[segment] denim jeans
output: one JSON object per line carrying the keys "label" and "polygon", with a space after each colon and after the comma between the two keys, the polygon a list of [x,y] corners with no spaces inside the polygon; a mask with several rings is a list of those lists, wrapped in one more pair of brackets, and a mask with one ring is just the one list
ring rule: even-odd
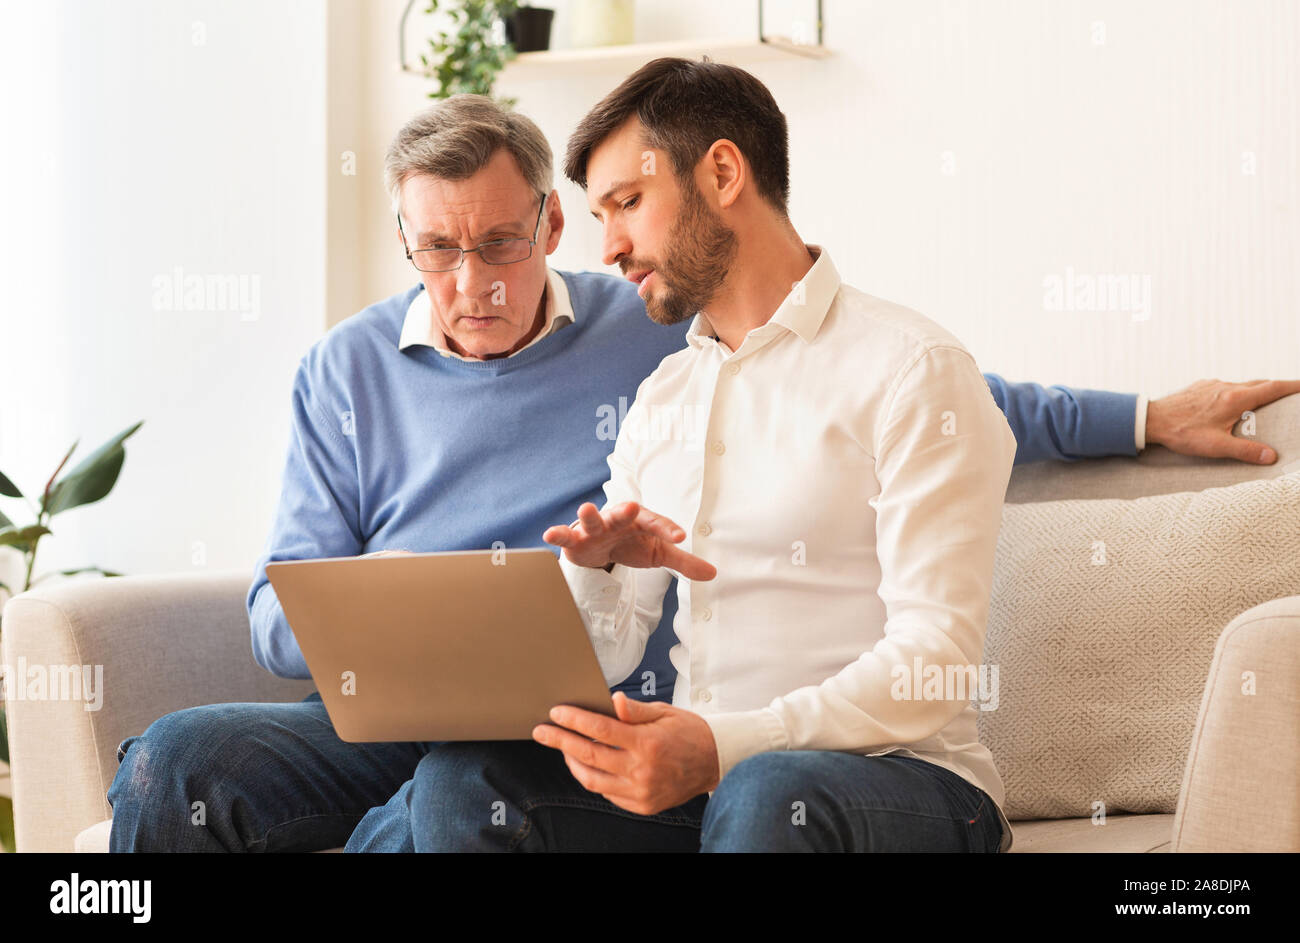
{"label": "denim jeans", "polygon": [[[997,852],[1002,832],[996,809],[987,794],[954,773],[923,760],[898,755],[866,756],[830,751],[764,752],[735,765],[710,796],[702,794],[677,807],[649,816],[635,815],[584,789],[573,777],[559,752],[529,741],[445,743],[423,755],[400,803],[372,811],[362,826],[375,834],[398,833],[409,827],[415,851],[705,851]],[[364,850],[361,827],[345,850]]]}
{"label": "denim jeans", "polygon": [[[281,852],[318,850],[344,845],[369,809],[384,806],[411,778],[419,762],[435,743],[347,743],[338,738],[317,692],[300,702],[215,704],[178,711],[156,720],[142,735],[125,739],[118,748],[119,769],[106,796],[114,811],[109,850],[116,852],[143,851]],[[387,850],[411,850],[411,829],[390,816],[371,835],[371,848]]]}
{"label": "denim jeans", "polygon": [[107,795],[113,810],[111,851],[312,851],[346,844],[346,851],[404,852],[434,850],[690,851],[824,850],[851,851],[996,851],[1002,836],[995,808],[984,793],[955,774],[924,761],[895,755],[868,757],[825,751],[762,753],[736,765],[713,793],[649,817],[632,814],[579,786],[557,751],[529,741],[446,743],[346,743],[338,739],[317,693],[300,702],[217,704],[179,711],[156,720],[142,735],[125,739],[118,748],[119,769]]}

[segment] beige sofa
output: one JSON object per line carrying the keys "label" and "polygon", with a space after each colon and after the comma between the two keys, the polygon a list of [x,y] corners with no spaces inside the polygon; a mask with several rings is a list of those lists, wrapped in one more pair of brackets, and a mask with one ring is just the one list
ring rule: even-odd
{"label": "beige sofa", "polygon": [[[244,600],[252,574],[241,571],[71,581],[23,593],[6,604],[1,661],[5,664],[102,665],[109,686],[100,710],[86,711],[80,701],[12,701],[8,706],[16,838],[19,851],[107,851],[110,809],[105,796],[117,768],[116,749],[121,740],[144,730],[155,718],[186,707],[219,702],[300,700],[313,690],[311,683],[280,680],[263,671],[252,659]],[[1300,851],[1300,742],[1293,715],[1300,684],[1300,594],[1251,607],[1225,626],[1203,674],[1208,680],[1188,748],[1176,814],[1111,814],[1101,828],[1086,817],[1014,822],[1015,851]],[[1300,394],[1257,411],[1258,437],[1279,448],[1279,462],[1264,468],[1217,460],[1192,460],[1154,447],[1135,459],[1116,458],[1071,464],[1041,463],[1016,468],[1007,497],[1010,504],[1068,498],[1134,497],[1219,487],[1300,469]],[[1282,716],[1263,718],[1257,701],[1247,706],[1233,693],[1242,670],[1265,663],[1277,670],[1272,682],[1283,691]],[[1278,736],[1279,723],[1291,736]]]}

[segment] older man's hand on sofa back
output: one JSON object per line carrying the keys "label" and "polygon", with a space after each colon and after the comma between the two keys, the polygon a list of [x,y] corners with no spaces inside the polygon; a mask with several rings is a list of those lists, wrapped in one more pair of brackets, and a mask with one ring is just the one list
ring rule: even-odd
{"label": "older man's hand on sofa back", "polygon": [[1245,414],[1284,396],[1300,393],[1300,380],[1259,380],[1242,383],[1233,383],[1216,380],[1200,380],[1184,389],[1149,402],[1146,421],[1146,444],[1160,444],[1174,452],[1212,458],[1231,458],[1245,462],[1267,465],[1277,461],[1277,451],[1265,443],[1232,434],[1234,426],[1245,418]]}

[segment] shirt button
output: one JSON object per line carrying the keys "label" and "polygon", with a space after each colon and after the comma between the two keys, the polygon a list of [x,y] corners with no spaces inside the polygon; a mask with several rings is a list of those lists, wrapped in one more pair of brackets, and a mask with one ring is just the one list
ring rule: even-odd
{"label": "shirt button", "polygon": [[713,444],[713,450],[715,454],[720,455],[725,454],[725,445],[720,439]]}
{"label": "shirt button", "polygon": [[700,700],[706,702],[710,702],[712,697],[711,692],[706,689],[700,692],[699,696]]}
{"label": "shirt button", "polygon": [[731,363],[727,369],[729,374],[733,376],[739,373],[741,368],[738,363]]}
{"label": "shirt button", "polygon": [[702,536],[708,536],[712,530],[711,526],[707,522],[702,524],[698,527],[697,532]]}
{"label": "shirt button", "polygon": [[712,617],[711,609],[705,608],[701,614],[701,618],[705,621],[710,621]]}

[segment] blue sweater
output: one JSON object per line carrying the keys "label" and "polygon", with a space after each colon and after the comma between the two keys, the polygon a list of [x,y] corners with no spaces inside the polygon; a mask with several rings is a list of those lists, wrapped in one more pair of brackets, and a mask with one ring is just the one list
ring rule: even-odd
{"label": "blue sweater", "polygon": [[[432,551],[544,546],[541,535],[551,525],[571,522],[581,502],[601,503],[617,426],[641,381],[669,354],[684,347],[689,322],[667,328],[650,322],[632,283],[601,273],[561,273],[569,290],[576,321],[510,358],[469,362],[443,357],[427,346],[397,349],[406,309],[422,285],[371,306],[330,330],[301,360],[292,385],[292,427],[279,502],[272,529],[247,598],[254,657],[267,670],[282,677],[308,678],[309,671],[265,573],[266,562],[353,555],[389,548]],[[1006,383],[994,374],[985,376],[1019,443],[1016,462],[1133,452],[1134,396]],[[643,663],[617,689],[637,698],[671,700],[675,672],[668,659],[677,594],[669,590],[659,628],[652,634]]]}
{"label": "blue sweater", "polygon": [[[563,273],[576,321],[511,357],[476,362],[447,358],[425,345],[397,349],[405,311],[422,285],[371,306],[332,329],[302,359],[292,385],[292,426],[281,495],[272,530],[247,599],[254,657],[266,669],[285,678],[311,676],[264,569],[267,561],[346,556],[395,547],[419,552],[453,550],[547,546],[540,537],[549,526],[570,523],[583,501],[600,503],[618,423],[641,382],[669,354],[684,347],[688,322],[667,328],[649,320],[632,283],[608,275]],[[676,593],[669,593],[657,642],[645,657],[656,682],[648,697],[671,699],[673,672],[668,660]],[[641,698],[642,668],[620,688]]]}
{"label": "blue sweater", "polygon": [[1014,464],[1051,460],[1071,462],[1086,458],[1113,455],[1136,456],[1135,429],[1137,394],[1078,389],[1057,385],[1046,387],[1030,383],[1008,383],[996,374],[984,374],[997,405],[1004,411],[1017,442]]}

